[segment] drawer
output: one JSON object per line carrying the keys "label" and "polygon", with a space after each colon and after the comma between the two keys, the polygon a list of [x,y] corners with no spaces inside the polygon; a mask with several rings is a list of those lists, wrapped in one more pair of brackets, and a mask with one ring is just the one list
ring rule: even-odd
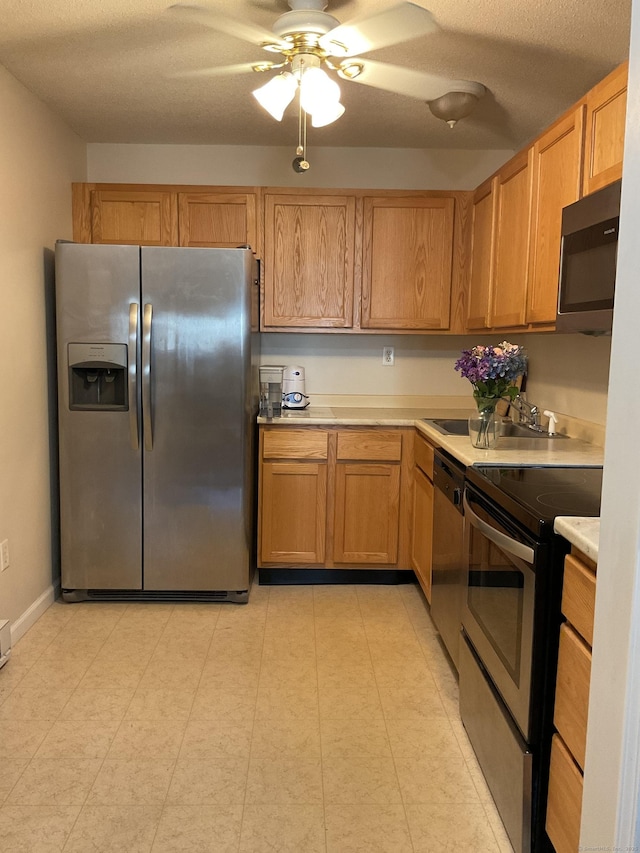
{"label": "drawer", "polygon": [[557,853],[575,853],[579,848],[579,841],[583,786],[583,777],[565,745],[557,734],[553,735],[550,764],[550,771],[546,818],[546,831]]}
{"label": "drawer", "polygon": [[270,430],[264,430],[262,454],[263,459],[305,459],[326,460],[328,453],[328,433],[324,431],[300,429],[279,428]]}
{"label": "drawer", "polygon": [[416,432],[414,444],[415,465],[422,470],[430,480],[433,480],[434,447],[418,433]]}
{"label": "drawer", "polygon": [[562,624],[560,631],[559,652],[554,713],[554,724],[580,767],[584,768],[591,662],[591,652],[587,646],[568,624]]}
{"label": "drawer", "polygon": [[596,583],[596,576],[594,571],[580,559],[573,555],[567,555],[565,559],[562,603],[562,612],[580,635],[584,638],[588,645],[592,646]]}
{"label": "drawer", "polygon": [[339,431],[337,438],[337,460],[388,461],[400,461],[402,450],[402,438],[401,433],[381,430],[364,430],[360,431]]}

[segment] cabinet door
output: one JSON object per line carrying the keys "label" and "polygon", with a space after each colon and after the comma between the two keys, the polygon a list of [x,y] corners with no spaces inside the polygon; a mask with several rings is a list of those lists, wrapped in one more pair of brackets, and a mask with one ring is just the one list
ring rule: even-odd
{"label": "cabinet door", "polygon": [[374,329],[445,329],[449,327],[453,242],[454,200],[450,198],[385,197],[377,198],[364,198],[363,238],[362,327]]}
{"label": "cabinet door", "polygon": [[624,143],[627,91],[628,63],[623,63],[586,95],[586,113],[585,164],[583,186],[584,195],[591,193],[621,178]]}
{"label": "cabinet door", "polygon": [[546,817],[546,831],[557,853],[576,853],[579,849],[579,843],[583,785],[583,777],[568,750],[560,737],[554,733],[552,740],[549,782]]}
{"label": "cabinet door", "polygon": [[213,193],[181,192],[178,197],[179,238],[181,246],[233,248],[246,244],[250,245],[254,252],[258,252],[257,240],[256,193],[233,193],[217,192]]}
{"label": "cabinet door", "polygon": [[95,190],[90,193],[91,225],[91,242],[124,244],[169,246],[178,244],[176,197],[172,192],[121,190],[113,191]]}
{"label": "cabinet door", "polygon": [[489,324],[493,267],[493,238],[496,214],[496,194],[493,180],[488,180],[475,191],[472,212],[471,264],[470,271],[466,326],[470,330],[487,328]]}
{"label": "cabinet door", "polygon": [[294,195],[265,194],[265,253],[264,322],[267,327],[347,328],[353,324],[353,284],[355,217],[355,198],[346,196]]}
{"label": "cabinet door", "polygon": [[326,463],[286,462],[263,462],[261,468],[261,521],[260,558],[261,564],[270,562],[300,564],[323,564],[325,557],[327,469]]}
{"label": "cabinet door", "polygon": [[354,463],[337,462],[336,469],[334,535],[334,562],[365,565],[376,564],[393,564],[397,563],[399,518],[400,480],[400,466],[396,464]]}
{"label": "cabinet door", "polygon": [[529,248],[531,194],[531,168],[532,148],[518,154],[498,174],[496,183],[497,203],[497,215],[495,235],[495,263],[490,326],[495,327],[514,327],[525,325],[525,313]]}
{"label": "cabinet door", "polygon": [[533,149],[533,171],[532,224],[526,321],[530,323],[555,323],[557,306],[562,208],[578,200],[582,173],[582,150],[584,109],[582,106],[557,123],[535,142]]}
{"label": "cabinet door", "polygon": [[433,498],[434,488],[432,483],[419,467],[415,467],[414,472],[414,480],[411,546],[411,564],[428,601],[431,602],[432,543],[433,525]]}

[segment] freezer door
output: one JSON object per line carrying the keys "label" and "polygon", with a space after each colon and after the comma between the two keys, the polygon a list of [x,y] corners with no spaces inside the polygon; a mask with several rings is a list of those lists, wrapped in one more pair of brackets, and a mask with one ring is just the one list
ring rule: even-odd
{"label": "freezer door", "polygon": [[62,590],[115,589],[141,589],[142,533],[141,454],[137,432],[138,394],[136,388],[136,319],[139,313],[139,247],[58,243],[56,247],[56,287],[61,543]]}
{"label": "freezer door", "polygon": [[250,301],[252,256],[249,250],[147,247],[142,249],[142,287],[144,320],[143,373],[144,590],[237,591],[248,589],[252,521],[252,438]]}

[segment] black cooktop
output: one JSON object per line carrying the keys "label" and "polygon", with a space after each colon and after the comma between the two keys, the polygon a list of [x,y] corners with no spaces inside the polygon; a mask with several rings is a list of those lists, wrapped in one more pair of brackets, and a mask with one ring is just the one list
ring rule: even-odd
{"label": "black cooktop", "polygon": [[599,517],[602,482],[602,468],[558,467],[512,467],[474,466],[467,469],[466,476],[468,481],[473,484],[503,510],[516,519],[536,536],[545,537],[552,534],[554,521],[557,516]]}

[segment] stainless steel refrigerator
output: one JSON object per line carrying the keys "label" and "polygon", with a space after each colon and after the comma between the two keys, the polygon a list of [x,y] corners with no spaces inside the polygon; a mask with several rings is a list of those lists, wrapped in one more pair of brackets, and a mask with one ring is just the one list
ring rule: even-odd
{"label": "stainless steel refrigerator", "polygon": [[253,563],[254,471],[254,425],[258,407],[258,336],[252,321],[252,305],[257,297],[256,263],[250,250],[93,245],[59,242],[56,246],[56,294],[62,590],[65,600],[128,598],[247,601]]}

